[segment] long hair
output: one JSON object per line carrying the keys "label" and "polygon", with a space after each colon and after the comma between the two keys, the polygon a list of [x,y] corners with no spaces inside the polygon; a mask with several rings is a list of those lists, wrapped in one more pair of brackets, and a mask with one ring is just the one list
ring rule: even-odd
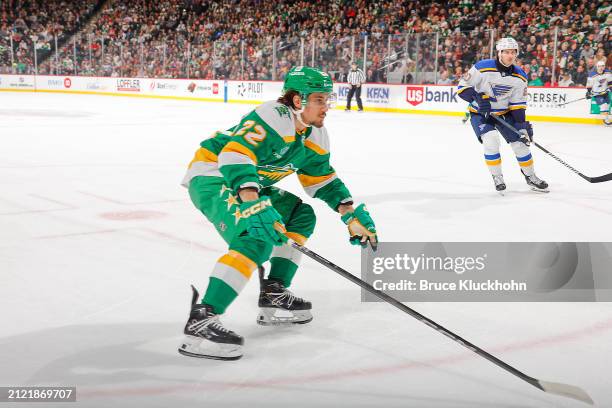
{"label": "long hair", "polygon": [[277,102],[281,103],[286,106],[293,109],[297,109],[293,102],[294,96],[299,96],[300,94],[298,91],[294,90],[288,90],[285,94],[277,99]]}

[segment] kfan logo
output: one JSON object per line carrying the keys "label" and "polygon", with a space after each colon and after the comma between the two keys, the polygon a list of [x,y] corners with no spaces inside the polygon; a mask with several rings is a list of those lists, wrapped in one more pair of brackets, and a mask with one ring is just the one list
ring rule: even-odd
{"label": "kfan logo", "polygon": [[406,101],[415,107],[423,102],[447,102],[458,103],[456,88],[454,87],[437,87],[415,86],[407,86]]}
{"label": "kfan logo", "polygon": [[369,85],[366,89],[366,100],[370,102],[379,103],[385,103],[389,101],[389,96],[390,92],[388,87],[369,87]]}

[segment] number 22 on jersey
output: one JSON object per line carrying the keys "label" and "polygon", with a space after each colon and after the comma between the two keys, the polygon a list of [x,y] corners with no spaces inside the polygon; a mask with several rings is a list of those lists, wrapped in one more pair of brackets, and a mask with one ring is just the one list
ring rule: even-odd
{"label": "number 22 on jersey", "polygon": [[243,127],[234,134],[238,136],[243,136],[246,141],[251,145],[256,146],[265,139],[266,135],[267,135],[265,129],[260,125],[256,124],[256,122],[252,120],[248,120],[243,123]]}

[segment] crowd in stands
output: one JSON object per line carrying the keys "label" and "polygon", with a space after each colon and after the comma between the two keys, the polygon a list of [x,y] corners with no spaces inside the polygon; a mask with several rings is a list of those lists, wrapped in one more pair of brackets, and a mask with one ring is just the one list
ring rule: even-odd
{"label": "crowd in stands", "polygon": [[[503,36],[513,36],[521,45],[519,63],[528,74],[530,85],[584,86],[589,72],[600,59],[606,61],[608,67],[612,67],[612,3],[608,1],[576,0],[477,1],[470,0],[427,1],[399,0],[295,0],[274,2],[261,0],[83,0],[79,1],[59,0],[3,0],[0,4],[0,72],[33,72],[33,47],[38,49],[38,73],[114,76],[169,77],[248,79],[281,79],[292,66],[301,64],[317,66],[328,71],[338,80],[343,80],[352,60],[364,67],[368,82],[436,83],[441,84],[456,83],[475,61],[495,55],[494,41]],[[55,36],[60,48],[55,50]]]}
{"label": "crowd in stands", "polygon": [[1,0],[0,5],[0,72],[16,72],[23,73],[30,72],[35,63],[34,50],[36,48],[36,54],[41,60],[49,56],[57,41],[58,45],[64,42],[83,26],[87,19],[91,18],[102,4],[100,0],[82,0],[78,1],[58,0]]}

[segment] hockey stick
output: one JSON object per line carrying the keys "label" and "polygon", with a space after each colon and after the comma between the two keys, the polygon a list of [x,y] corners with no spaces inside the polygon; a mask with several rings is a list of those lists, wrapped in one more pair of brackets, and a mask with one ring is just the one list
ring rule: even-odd
{"label": "hockey stick", "polygon": [[[536,142],[531,142],[538,148],[546,153],[566,167],[587,181],[591,183],[595,183],[606,182],[612,180],[612,173],[610,173],[600,176],[593,177],[587,176],[582,173],[539,144]],[[517,129],[502,118],[494,115],[491,115],[496,121],[508,129],[521,136]]]}
{"label": "hockey stick", "polygon": [[585,391],[578,387],[566,384],[542,381],[529,376],[468,341],[449,330],[432,320],[424,316],[390,296],[376,289],[369,284],[328,260],[314,252],[290,239],[288,239],[288,244],[300,252],[356,284],[365,290],[418,320],[454,341],[512,374],[527,382],[533,386],[547,393],[558,395],[575,399],[593,405],[593,401]]}
{"label": "hockey stick", "polygon": [[581,98],[567,102],[559,104],[556,106],[558,107],[573,103],[579,101],[587,99],[586,97],[583,97]]}

